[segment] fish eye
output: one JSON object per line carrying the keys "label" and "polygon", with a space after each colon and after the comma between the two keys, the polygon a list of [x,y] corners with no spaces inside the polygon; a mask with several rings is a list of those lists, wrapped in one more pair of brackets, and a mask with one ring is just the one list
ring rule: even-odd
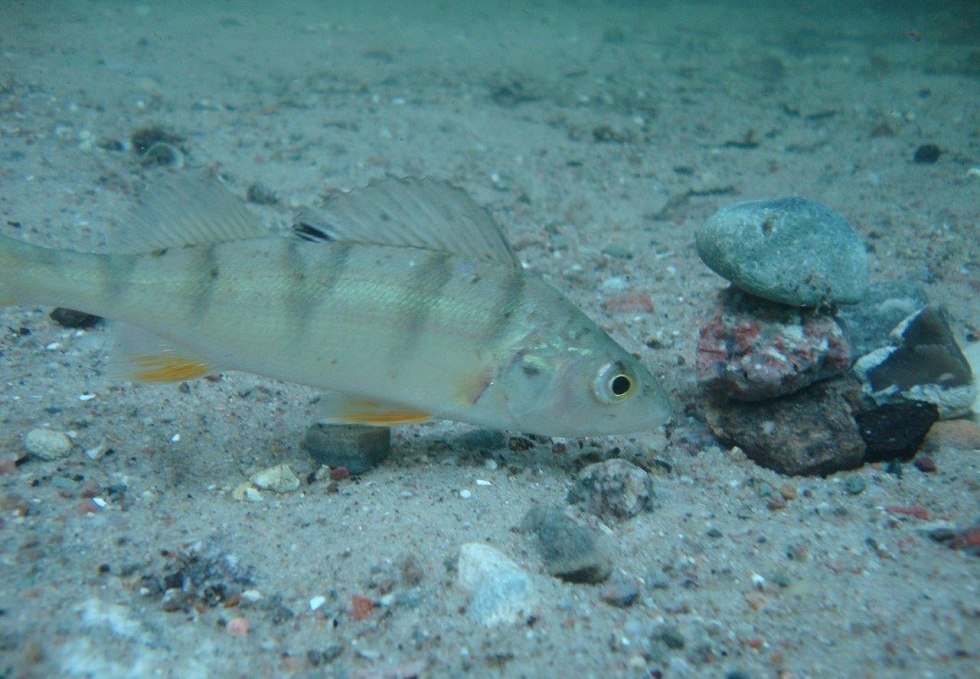
{"label": "fish eye", "polygon": [[614,377],[609,383],[610,389],[615,396],[622,396],[627,394],[632,387],[632,382],[627,376],[620,374]]}
{"label": "fish eye", "polygon": [[631,373],[620,363],[611,363],[602,367],[598,373],[594,385],[595,395],[601,402],[612,403],[620,401],[631,394],[635,385],[635,380]]}

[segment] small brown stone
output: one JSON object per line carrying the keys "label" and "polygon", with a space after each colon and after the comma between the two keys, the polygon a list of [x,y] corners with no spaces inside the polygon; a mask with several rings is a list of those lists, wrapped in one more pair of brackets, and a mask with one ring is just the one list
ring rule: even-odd
{"label": "small brown stone", "polygon": [[921,448],[923,452],[935,453],[941,450],[980,450],[980,425],[970,420],[957,419],[940,421],[932,425]]}
{"label": "small brown stone", "polygon": [[921,455],[914,460],[914,466],[924,473],[933,473],[937,471],[937,466],[935,461],[929,456]]}
{"label": "small brown stone", "polygon": [[797,495],[797,490],[795,485],[790,482],[786,482],[780,486],[779,491],[783,498],[787,500],[791,500],[796,499]]}

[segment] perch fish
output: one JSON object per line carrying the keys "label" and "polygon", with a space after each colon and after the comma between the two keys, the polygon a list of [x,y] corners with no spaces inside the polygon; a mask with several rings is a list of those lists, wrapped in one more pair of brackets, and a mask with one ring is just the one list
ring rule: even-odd
{"label": "perch fish", "polygon": [[460,189],[429,179],[386,179],[349,193],[336,195],[320,210],[301,213],[289,233],[273,233],[215,178],[174,174],[146,192],[123,236],[105,254],[48,249],[0,235],[0,305],[58,305],[100,315],[122,325],[114,359],[119,375],[143,382],[183,381],[220,370],[241,370],[328,390],[321,403],[325,421],[387,426],[439,418],[548,436],[593,436],[651,430],[669,419],[670,400],[651,373],[554,288],[525,271],[492,217]]}

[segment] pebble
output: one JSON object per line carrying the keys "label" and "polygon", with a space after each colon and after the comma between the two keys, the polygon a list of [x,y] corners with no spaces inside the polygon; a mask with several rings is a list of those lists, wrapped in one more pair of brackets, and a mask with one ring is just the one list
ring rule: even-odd
{"label": "pebble", "polygon": [[639,597],[639,589],[635,579],[629,577],[621,573],[617,573],[613,578],[609,585],[604,588],[599,596],[604,602],[615,607],[624,608],[633,605]]}
{"label": "pebble", "polygon": [[242,482],[232,490],[232,497],[235,501],[242,502],[246,501],[253,502],[263,502],[263,497],[260,491],[251,483],[247,482]]}
{"label": "pebble", "polygon": [[246,193],[246,199],[248,202],[262,205],[275,205],[279,200],[276,192],[261,181],[256,181],[248,186]]}
{"label": "pebble", "polygon": [[50,312],[49,317],[54,321],[63,327],[81,329],[85,329],[90,328],[103,320],[98,316],[66,308],[58,307]]}
{"label": "pebble", "polygon": [[937,404],[941,419],[949,419],[969,414],[977,395],[970,364],[959,347],[941,307],[929,305],[902,321],[893,331],[892,336],[899,346],[879,349],[861,357],[854,366],[854,372],[865,385],[863,392],[880,405],[904,401],[920,401]]}
{"label": "pebble", "polygon": [[24,439],[24,446],[30,454],[40,459],[49,461],[62,459],[68,456],[73,445],[71,441],[64,433],[45,428],[37,428],[28,432]]}
{"label": "pebble", "polygon": [[780,486],[779,491],[781,496],[786,500],[793,500],[797,498],[798,492],[795,485],[790,482],[785,482]]}
{"label": "pebble", "polygon": [[610,561],[597,536],[587,528],[579,524],[557,508],[538,506],[528,511],[522,522],[522,529],[534,535],[537,549],[550,575],[574,583],[596,583],[604,581],[610,574]]}
{"label": "pebble", "polygon": [[825,474],[858,467],[863,463],[865,447],[846,398],[850,383],[836,382],[817,384],[803,391],[775,400],[752,403],[728,402],[723,406],[707,403],[706,416],[709,425],[718,437],[741,447],[747,456],[759,465],[787,475],[806,475]]}
{"label": "pebble", "polygon": [[601,252],[607,256],[619,259],[632,259],[632,253],[626,248],[621,245],[615,244],[611,244],[604,247]]}
{"label": "pebble", "polygon": [[916,284],[902,281],[893,281],[871,285],[864,299],[856,304],[842,307],[836,313],[846,329],[853,356],[859,357],[876,349],[894,344],[889,335],[901,321],[926,305],[929,302],[925,292]]}
{"label": "pebble", "polygon": [[675,650],[679,650],[684,648],[686,642],[683,634],[676,626],[667,624],[661,629],[658,636],[660,640],[669,648]]}
{"label": "pebble", "polygon": [[315,423],[307,429],[302,445],[318,464],[333,468],[346,467],[351,474],[363,474],[384,461],[390,453],[390,429],[386,427],[376,427],[361,425],[338,425],[323,423]]}
{"label": "pebble", "polygon": [[850,366],[850,349],[845,331],[832,315],[814,310],[801,309],[778,304],[730,288],[720,292],[706,322],[700,330],[696,356],[696,371],[699,384],[713,394],[738,400],[753,401],[777,397],[802,389],[817,381],[843,374]]}
{"label": "pebble", "polygon": [[243,616],[234,618],[228,621],[226,625],[226,629],[228,633],[234,636],[247,636],[251,628],[251,621],[246,617]]}
{"label": "pebble", "polygon": [[296,491],[300,486],[300,480],[287,464],[281,464],[255,473],[250,477],[250,481],[257,487],[262,490],[268,490],[277,493],[286,493]]}
{"label": "pebble", "polygon": [[917,456],[914,461],[914,466],[924,473],[935,473],[938,468],[934,459],[928,456]]}
{"label": "pebble", "polygon": [[568,493],[568,502],[582,505],[585,510],[604,519],[626,519],[634,517],[642,511],[652,511],[654,496],[653,479],[646,471],[623,459],[615,458],[589,465],[578,474],[575,484]]}
{"label": "pebble", "polygon": [[625,313],[635,313],[639,312],[646,313],[654,311],[654,305],[652,300],[648,294],[644,292],[628,292],[603,300],[602,305],[607,311]]}
{"label": "pebble", "polygon": [[849,476],[844,482],[844,488],[847,493],[851,495],[857,495],[862,493],[866,487],[866,482],[862,476]]}
{"label": "pebble", "polygon": [[938,161],[943,152],[937,145],[929,143],[918,146],[913,155],[913,161],[918,164],[932,164]]}
{"label": "pebble", "polygon": [[531,579],[523,570],[497,549],[481,543],[466,543],[461,546],[457,570],[457,579],[460,586],[472,595],[467,615],[487,627],[520,622],[532,615],[537,598]]}
{"label": "pebble", "polygon": [[867,254],[859,236],[843,216],[821,204],[799,197],[743,202],[726,206],[709,217],[695,235],[698,253],[706,265],[740,289],[772,301],[795,306],[819,306],[827,303],[838,304],[857,303],[864,297],[868,283]]}

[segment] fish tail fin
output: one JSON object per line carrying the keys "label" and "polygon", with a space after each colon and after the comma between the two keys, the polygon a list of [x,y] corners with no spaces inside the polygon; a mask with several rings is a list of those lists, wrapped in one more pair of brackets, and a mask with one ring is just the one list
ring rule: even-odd
{"label": "fish tail fin", "polygon": [[0,235],[0,306],[9,306],[30,303],[29,295],[25,295],[23,280],[23,271],[30,258],[30,251],[36,247],[10,237]]}
{"label": "fish tail fin", "polygon": [[[87,263],[84,259],[92,256],[65,250],[52,249],[28,243],[8,236],[0,235],[0,306],[49,305],[58,305],[70,303],[72,298],[78,297],[78,274]],[[74,285],[66,285],[66,280],[74,281]]]}

